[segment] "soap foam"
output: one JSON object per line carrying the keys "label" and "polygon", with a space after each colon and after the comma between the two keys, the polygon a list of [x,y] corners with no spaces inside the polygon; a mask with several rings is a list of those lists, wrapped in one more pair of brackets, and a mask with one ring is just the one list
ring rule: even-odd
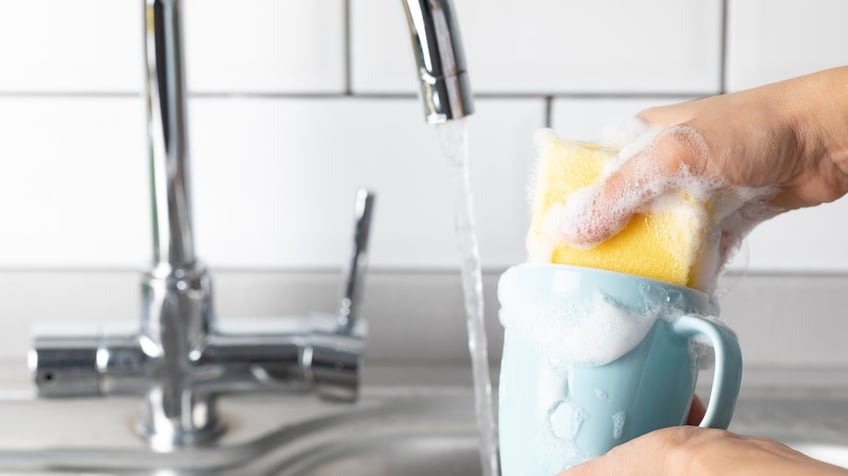
{"label": "soap foam", "polygon": [[559,439],[569,441],[573,441],[577,435],[582,424],[589,416],[587,412],[572,402],[564,400],[555,405],[551,412],[549,417],[550,429],[553,436]]}
{"label": "soap foam", "polygon": [[554,367],[565,369],[573,365],[598,366],[614,361],[634,348],[641,341],[651,328],[659,312],[636,313],[620,307],[603,295],[600,291],[596,291],[590,300],[584,303],[577,299],[569,304],[556,308],[533,302],[524,302],[507,295],[501,295],[502,308],[499,315],[503,325],[524,334],[547,356]]}
{"label": "soap foam", "polygon": [[621,438],[623,431],[624,426],[626,419],[626,411],[620,411],[612,416],[613,430],[613,438],[617,439]]}
{"label": "soap foam", "polygon": [[[666,170],[671,166],[657,159],[661,151],[657,145],[657,139],[671,134],[678,141],[688,144],[696,150],[706,150],[706,145],[695,130],[679,126],[666,130],[648,129],[629,143],[622,145],[616,157],[606,163],[601,177],[595,183],[572,194],[566,205],[559,228],[559,237],[573,245],[591,248],[598,243],[585,242],[585,236],[608,235],[624,226],[628,218],[635,213],[653,213],[669,209],[670,198],[686,197],[691,200],[706,201],[720,184],[715,180],[696,177],[686,165],[675,165],[676,170]],[[619,172],[625,173],[626,180],[615,189],[604,189],[606,182]],[[630,161],[638,155],[639,159]]]}
{"label": "soap foam", "polygon": [[[585,239],[589,236],[609,235],[622,228],[634,213],[650,214],[670,211],[680,214],[690,214],[691,222],[705,238],[698,261],[692,264],[696,270],[693,287],[711,293],[716,289],[718,277],[745,237],[757,224],[783,211],[767,203],[777,190],[772,187],[747,187],[732,185],[718,178],[699,175],[683,162],[662,160],[672,154],[687,154],[709,156],[709,147],[701,135],[689,126],[674,126],[666,129],[648,128],[639,118],[624,125],[622,131],[605,134],[608,146],[620,148],[619,153],[605,165],[601,178],[593,184],[573,192],[565,204],[550,207],[544,218],[544,231],[552,249],[563,240],[576,248],[589,249],[598,244]],[[605,182],[626,167],[626,180],[615,190],[604,189]],[[692,201],[709,204],[709,214],[693,215]],[[546,139],[553,133],[541,133],[536,136],[537,147]]]}
{"label": "soap foam", "polygon": [[633,147],[640,148],[646,146],[660,129],[650,127],[647,122],[638,117],[629,117],[622,120],[612,122],[606,125],[602,130],[598,142],[609,145],[618,149],[624,150],[628,147]]}

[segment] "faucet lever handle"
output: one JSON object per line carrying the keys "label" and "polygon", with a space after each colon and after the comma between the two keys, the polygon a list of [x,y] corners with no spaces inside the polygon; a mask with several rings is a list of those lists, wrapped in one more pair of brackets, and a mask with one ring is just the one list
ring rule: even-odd
{"label": "faucet lever handle", "polygon": [[350,333],[358,318],[365,273],[367,266],[367,254],[371,224],[376,194],[372,191],[360,187],[356,193],[354,209],[354,230],[351,256],[342,273],[343,282],[342,286],[338,316],[339,329]]}

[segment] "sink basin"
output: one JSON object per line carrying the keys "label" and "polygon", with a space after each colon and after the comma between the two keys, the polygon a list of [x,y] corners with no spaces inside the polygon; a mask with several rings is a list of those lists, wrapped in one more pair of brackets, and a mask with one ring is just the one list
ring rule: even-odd
{"label": "sink basin", "polygon": [[[42,401],[25,398],[0,401],[0,474],[148,474],[157,476],[202,475],[360,476],[419,475],[475,476],[481,474],[473,417],[472,392],[464,387],[423,386],[419,387],[365,387],[360,401],[354,405],[320,403],[312,396],[261,396],[224,398],[220,405],[229,430],[215,445],[169,453],[152,453],[129,431],[139,404],[138,399],[122,399]],[[848,467],[848,402],[844,399],[775,398],[769,397],[741,399],[732,431],[778,438],[817,458]]]}
{"label": "sink basin", "polygon": [[406,434],[393,437],[370,438],[366,436],[363,441],[343,446],[329,446],[314,452],[299,461],[288,462],[273,474],[285,475],[336,476],[340,475],[357,476],[389,475],[430,476],[435,474],[453,476],[479,476],[481,472],[476,440],[470,435],[420,435]]}
{"label": "sink basin", "polygon": [[220,405],[229,430],[215,445],[168,453],[157,453],[148,449],[129,431],[139,403],[137,399],[116,399],[60,401],[28,400],[0,401],[0,420],[6,430],[0,432],[0,474],[150,474],[158,476],[185,475],[272,475],[291,476],[348,475],[477,475],[481,474],[474,423],[471,392],[465,389],[365,389],[360,401],[354,405],[321,403],[312,396],[266,396],[223,399]]}
{"label": "sink basin", "polygon": [[763,394],[757,397],[740,399],[730,430],[738,433],[769,437],[785,443],[791,447],[816,459],[848,469],[848,399],[841,396],[835,398],[817,397],[806,395],[797,395],[790,397],[776,397],[773,391],[771,395]]}

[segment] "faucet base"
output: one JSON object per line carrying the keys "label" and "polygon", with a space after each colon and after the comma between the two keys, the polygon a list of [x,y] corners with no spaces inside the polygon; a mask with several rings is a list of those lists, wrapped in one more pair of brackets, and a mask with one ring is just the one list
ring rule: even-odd
{"label": "faucet base", "polygon": [[[227,430],[226,425],[218,418],[213,405],[211,409],[201,409],[201,405],[196,405],[195,409],[205,417],[211,417],[202,422],[193,422],[189,425],[178,424],[166,419],[151,418],[149,413],[140,414],[134,421],[133,428],[136,434],[147,442],[152,450],[158,452],[171,452],[186,447],[198,447],[214,442]],[[202,423],[202,425],[193,424]]]}
{"label": "faucet base", "polygon": [[134,430],[137,435],[146,441],[151,449],[157,452],[171,452],[182,448],[203,446],[215,441],[227,430],[226,425],[220,422],[214,423],[207,427],[195,429],[190,431],[180,430],[170,434],[152,429],[147,423],[144,418],[140,417],[135,421]]}

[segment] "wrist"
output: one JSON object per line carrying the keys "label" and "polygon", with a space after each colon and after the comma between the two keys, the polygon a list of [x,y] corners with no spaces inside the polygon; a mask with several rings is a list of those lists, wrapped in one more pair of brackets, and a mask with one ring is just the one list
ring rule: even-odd
{"label": "wrist", "polygon": [[800,83],[796,93],[788,100],[793,110],[790,114],[792,126],[802,150],[802,157],[809,163],[830,162],[848,176],[848,67],[840,67],[805,76],[797,79]]}

